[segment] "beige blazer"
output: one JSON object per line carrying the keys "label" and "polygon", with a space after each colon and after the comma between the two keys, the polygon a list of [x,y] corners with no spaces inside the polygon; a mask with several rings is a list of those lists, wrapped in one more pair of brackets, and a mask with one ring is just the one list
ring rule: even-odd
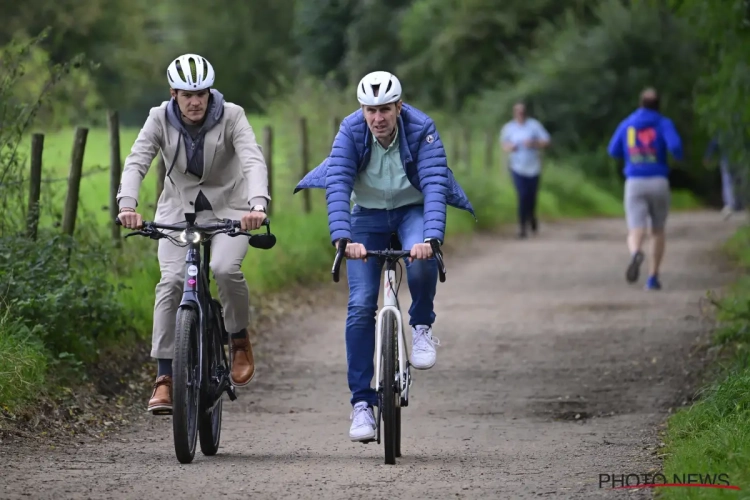
{"label": "beige blazer", "polygon": [[158,201],[155,221],[170,224],[185,221],[185,213],[194,213],[194,203],[201,189],[209,201],[216,217],[238,220],[255,205],[260,204],[266,206],[269,200],[267,165],[242,107],[224,102],[224,112],[222,118],[205,136],[204,149],[204,169],[202,179],[187,173],[186,147],[178,130],[168,124],[166,112],[167,100],[158,107],[152,108],[146,121],[125,161],[117,198],[118,206],[135,208],[138,204],[140,186],[149,169],[152,162],[160,150],[168,172],[177,154],[171,173],[164,181],[164,189]]}

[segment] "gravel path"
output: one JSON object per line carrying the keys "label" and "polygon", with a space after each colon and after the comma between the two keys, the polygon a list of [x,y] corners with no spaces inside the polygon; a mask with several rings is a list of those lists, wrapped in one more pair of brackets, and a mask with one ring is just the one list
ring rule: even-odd
{"label": "gravel path", "polygon": [[604,491],[598,487],[599,474],[645,473],[660,464],[653,450],[659,442],[657,431],[670,409],[680,404],[700,363],[693,347],[708,325],[700,319],[700,300],[707,289],[723,286],[733,274],[716,256],[716,247],[738,227],[738,221],[722,222],[715,211],[671,215],[663,278],[665,289],[657,293],[643,292],[641,284],[628,286],[623,278],[627,261],[622,220],[590,220],[542,225],[540,236],[523,242],[487,236],[475,237],[461,255],[447,254],[448,281],[438,287],[436,335],[441,339],[436,367],[427,372],[415,371],[410,406],[404,410],[403,456],[395,466],[384,466],[382,445],[352,443],[348,440],[349,412],[343,333],[346,284],[324,286],[316,293],[330,293],[330,306],[288,322],[255,347],[259,362],[257,381],[240,391],[240,400],[226,405],[220,454],[210,458],[198,453],[192,465],[178,465],[173,453],[169,418],[149,419],[107,439],[51,449],[28,443],[0,445],[0,498],[108,498],[324,498],[650,498],[651,491]]}

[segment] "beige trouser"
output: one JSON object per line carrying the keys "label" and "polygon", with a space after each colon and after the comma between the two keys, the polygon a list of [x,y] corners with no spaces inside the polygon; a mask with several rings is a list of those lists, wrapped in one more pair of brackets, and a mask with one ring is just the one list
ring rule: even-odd
{"label": "beige trouser", "polygon": [[[173,360],[176,319],[177,311],[182,298],[187,247],[179,247],[167,239],[160,239],[158,243],[158,259],[160,264],[161,281],[156,285],[151,357]],[[225,234],[216,234],[211,241],[211,256],[210,267],[218,288],[220,300],[224,309],[224,319],[226,328],[229,333],[236,333],[247,327],[249,319],[249,291],[241,268],[241,264],[248,250],[248,241],[246,237],[231,237]],[[197,214],[196,224],[206,224],[220,222],[211,211],[202,211]],[[176,236],[180,233],[169,233]]]}

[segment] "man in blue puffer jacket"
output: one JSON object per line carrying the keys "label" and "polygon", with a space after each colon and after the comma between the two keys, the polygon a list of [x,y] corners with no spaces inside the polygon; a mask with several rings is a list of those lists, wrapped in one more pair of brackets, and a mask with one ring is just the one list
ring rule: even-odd
{"label": "man in blue puffer jacket", "polygon": [[652,237],[652,258],[649,264],[649,276],[645,286],[646,290],[660,290],[659,270],[665,247],[665,226],[670,204],[669,167],[667,161],[668,152],[677,160],[682,160],[682,143],[672,121],[659,112],[659,97],[654,89],[648,87],[640,95],[640,107],[621,122],[612,137],[608,147],[609,156],[625,161],[624,174],[626,178],[624,202],[629,233],[627,241],[631,257],[626,272],[626,280],[630,283],[636,282],[639,274],[639,268],[644,259],[642,247],[649,221]]}
{"label": "man in blue puffer jacket", "polygon": [[301,181],[294,192],[307,188],[325,188],[331,241],[336,247],[341,240],[346,240],[347,273],[350,292],[346,329],[348,380],[353,408],[349,436],[352,441],[369,441],[375,438],[375,422],[372,409],[377,403],[377,394],[371,387],[374,370],[375,318],[380,287],[381,265],[376,259],[363,260],[367,250],[387,249],[391,233],[396,233],[404,249],[411,249],[411,259],[406,263],[408,284],[413,299],[409,312],[413,336],[411,364],[415,369],[429,369],[435,364],[437,339],[432,337],[432,325],[436,317],[433,308],[437,282],[437,269],[428,240],[444,241],[447,204],[474,213],[466,196],[448,168],[445,152],[433,121],[422,112],[402,102],[400,81],[388,72],[377,71],[366,75],[359,83],[357,93],[361,108],[344,119],[336,136],[329,157]]}

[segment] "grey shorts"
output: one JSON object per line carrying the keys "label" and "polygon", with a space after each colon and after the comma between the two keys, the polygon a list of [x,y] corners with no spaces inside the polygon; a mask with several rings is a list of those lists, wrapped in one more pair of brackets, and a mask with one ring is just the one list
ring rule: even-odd
{"label": "grey shorts", "polygon": [[632,229],[641,228],[646,229],[650,220],[650,226],[652,230],[660,231],[664,229],[670,205],[670,188],[668,179],[664,177],[644,177],[626,179],[625,186],[624,203],[628,227]]}

